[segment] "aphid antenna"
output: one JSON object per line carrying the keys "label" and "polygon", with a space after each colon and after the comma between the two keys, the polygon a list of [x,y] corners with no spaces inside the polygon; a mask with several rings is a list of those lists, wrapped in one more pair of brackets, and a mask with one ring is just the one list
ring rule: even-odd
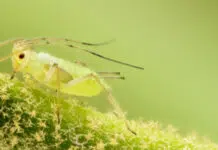
{"label": "aphid antenna", "polygon": [[28,41],[32,42],[34,44],[38,44],[42,42],[43,41],[47,44],[53,43],[64,42],[69,44],[72,43],[76,44],[74,43],[80,44],[86,46],[101,46],[110,44],[116,41],[115,39],[110,39],[112,40],[105,41],[98,43],[93,43],[81,41],[71,39],[67,38],[54,38],[43,37],[39,38],[35,38]]}
{"label": "aphid antenna", "polygon": [[[90,43],[73,40],[65,38],[49,38],[41,37],[43,38],[38,38],[27,40],[24,41],[24,44],[29,45],[40,45],[57,44],[59,42],[63,42],[67,43],[65,45],[71,48],[76,48],[83,51],[95,56],[99,57],[99,58],[103,59],[116,63],[127,66],[133,68],[141,70],[144,70],[144,68],[139,66],[134,65],[124,62],[114,59],[104,56],[98,53],[94,52],[94,50],[87,49],[71,44],[69,44],[69,42],[74,43],[78,43],[83,45],[94,46],[98,46],[108,44],[112,42],[113,40],[108,41],[100,43]],[[16,39],[14,40],[10,40],[0,43],[0,47],[13,43],[18,42],[16,41],[25,40],[23,39]],[[13,55],[12,53],[11,55],[1,58],[0,61],[2,60],[3,61],[7,59]]]}
{"label": "aphid antenna", "polygon": [[141,70],[144,70],[144,68],[139,66],[134,65],[127,63],[114,59],[107,57],[95,52],[92,50],[87,49],[72,45],[67,45],[68,47],[75,48],[79,49],[90,54],[106,60],[117,63],[123,65],[133,68]]}
{"label": "aphid antenna", "polygon": [[[76,48],[81,50],[90,54],[106,60],[130,67],[141,70],[144,70],[144,68],[139,66],[134,65],[117,60],[104,56],[98,53],[94,52],[94,50],[91,50],[87,49],[74,45],[76,42],[77,43],[84,45],[93,46],[99,46],[103,45],[108,44],[114,41],[115,40],[111,40],[100,43],[90,43],[78,41],[65,38],[49,38],[43,37],[41,38],[37,38],[29,40],[28,41],[34,45],[43,45],[54,44],[58,44],[58,42],[64,42],[66,46],[70,47],[71,48]],[[71,43],[70,45],[69,42],[71,42]],[[73,45],[72,43],[74,43]]]}

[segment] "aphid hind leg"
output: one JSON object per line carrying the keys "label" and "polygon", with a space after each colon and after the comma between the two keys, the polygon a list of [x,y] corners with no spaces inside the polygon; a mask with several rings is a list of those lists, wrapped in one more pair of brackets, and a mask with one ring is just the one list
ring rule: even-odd
{"label": "aphid hind leg", "polygon": [[115,110],[115,115],[119,118],[123,119],[127,128],[132,134],[136,135],[136,132],[132,130],[128,123],[128,121],[125,116],[125,114],[122,109],[121,109],[119,105],[113,96],[110,88],[101,83],[100,79],[95,75],[92,74],[92,77],[94,77],[96,81],[100,84],[108,95],[108,100],[109,102]]}
{"label": "aphid hind leg", "polygon": [[[79,83],[88,79],[90,79],[94,78],[98,83],[104,90],[108,94],[108,98],[109,102],[117,112],[118,114],[122,114],[123,113],[119,113],[122,112],[122,111],[119,106],[116,102],[111,93],[108,87],[107,87],[103,84],[102,83],[97,76],[92,73],[91,73],[87,75],[73,80],[68,82],[68,85],[66,86],[73,86]],[[125,115],[121,115],[123,116]]]}
{"label": "aphid hind leg", "polygon": [[136,132],[131,129],[128,123],[128,121],[127,121],[124,113],[117,102],[116,101],[111,92],[111,89],[103,84],[99,78],[99,77],[92,73],[90,74],[89,74],[80,78],[75,79],[69,82],[68,85],[69,86],[73,86],[85,80],[93,78],[97,81],[99,85],[101,85],[105,92],[107,93],[108,97],[108,101],[114,109],[115,111],[115,115],[119,118],[123,119],[128,130],[132,133],[136,135]]}

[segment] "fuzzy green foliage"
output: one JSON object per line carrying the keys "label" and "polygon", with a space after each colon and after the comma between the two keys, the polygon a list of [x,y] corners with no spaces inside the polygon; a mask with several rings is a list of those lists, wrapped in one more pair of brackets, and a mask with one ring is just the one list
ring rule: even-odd
{"label": "fuzzy green foliage", "polygon": [[34,87],[16,80],[10,81],[8,75],[0,74],[0,149],[49,149],[100,149],[98,150],[107,149],[144,149],[151,150],[162,149],[166,150],[168,149],[177,150],[182,149],[186,150],[193,149],[200,149],[205,150],[214,149],[218,149],[218,145],[214,144],[209,141],[202,138],[200,140],[196,135],[192,135],[185,137],[180,136],[171,125],[163,129],[159,123],[151,121],[146,122],[142,121],[128,121],[132,129],[137,132],[137,136],[128,131],[123,120],[118,118],[111,113],[104,114],[97,111],[93,108],[83,104],[80,104],[78,100],[67,98],[58,100],[61,104],[61,108],[60,112],[61,116],[61,123],[57,124],[57,116],[55,112],[55,102],[57,102],[57,98],[51,93],[42,88],[34,88]]}

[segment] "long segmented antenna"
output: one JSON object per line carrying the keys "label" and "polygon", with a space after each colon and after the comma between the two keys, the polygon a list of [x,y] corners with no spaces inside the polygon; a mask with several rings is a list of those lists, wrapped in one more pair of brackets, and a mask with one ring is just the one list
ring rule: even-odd
{"label": "long segmented antenna", "polygon": [[[15,39],[4,41],[0,43],[0,47],[6,46],[7,45],[12,44],[23,39],[19,38],[19,39]],[[14,55],[12,52],[11,54],[10,54],[7,56],[2,57],[0,58],[0,62],[4,61],[8,59]]]}
{"label": "long segmented antenna", "polygon": [[2,57],[1,59],[0,57],[0,62],[4,61],[10,58],[10,56],[11,58],[13,54],[10,54],[10,55]]}
{"label": "long segmented antenna", "polygon": [[23,39],[14,39],[10,40],[4,41],[0,43],[0,47],[7,46],[5,45],[11,44],[17,41],[21,40]]}
{"label": "long segmented antenna", "polygon": [[[44,38],[38,38],[27,40],[29,39],[25,40],[24,38],[20,38],[8,40],[1,42],[0,43],[0,48],[7,45],[11,44],[15,44],[13,43],[20,41],[24,41],[25,45],[33,45],[37,44],[36,45],[40,43],[41,41],[45,41],[47,43],[45,44],[50,44],[50,41],[55,42],[59,42],[63,41],[68,43],[72,42],[70,43],[76,43],[89,46],[99,46],[106,45],[111,43],[116,40],[111,40],[99,43],[91,43],[79,41],[74,40],[66,38],[48,38],[42,37]],[[12,52],[10,55],[6,56],[0,58],[0,62],[4,61],[8,59],[14,55]]]}
{"label": "long segmented antenna", "polygon": [[45,44],[48,44],[56,42],[63,42],[67,43],[71,44],[69,43],[79,44],[87,46],[100,46],[107,45],[115,41],[115,39],[110,40],[98,43],[92,43],[80,41],[70,39],[66,38],[52,38],[40,37],[42,38],[37,38],[29,40],[31,42],[35,44],[38,44],[43,41],[47,43]]}
{"label": "long segmented antenna", "polygon": [[[15,42],[21,40],[19,39],[13,39],[15,40],[10,40],[4,41],[0,43],[0,47],[7,46],[5,45],[11,44]],[[13,56],[13,53],[12,53],[7,56],[2,57],[0,58],[0,62],[4,61],[8,59]]]}
{"label": "long segmented antenna", "polygon": [[[63,38],[37,38],[35,39],[29,40],[30,43],[31,41],[33,45],[36,44],[36,45],[47,44],[54,44],[58,42],[65,42],[65,45],[71,48],[76,48],[81,50],[90,54],[106,60],[120,64],[134,68],[142,70],[145,70],[143,69],[145,68],[134,65],[119,61],[120,60],[116,60],[102,55],[97,53],[92,50],[87,49],[83,48],[80,47],[72,44],[69,44],[69,42],[82,44],[85,45],[94,46],[98,46],[108,44],[110,43],[110,41],[106,42],[100,43],[95,44],[91,43],[82,42],[69,39]],[[43,41],[46,43],[39,43]]]}
{"label": "long segmented antenna", "polygon": [[77,46],[71,45],[67,45],[68,47],[75,48],[82,50],[83,50],[83,51],[96,56],[103,59],[114,62],[120,64],[134,68],[142,70],[145,70],[143,69],[145,68],[141,67],[134,65],[119,61],[120,60],[111,59],[113,58],[106,57],[97,53],[87,49],[81,48]]}
{"label": "long segmented antenna", "polygon": [[[51,44],[55,44],[59,42],[64,42],[66,46],[70,47],[71,48],[76,48],[81,50],[90,54],[106,60],[117,63],[123,65],[138,69],[143,70],[145,68],[130,64],[117,60],[107,57],[97,53],[92,50],[87,49],[71,44],[72,43],[77,44],[75,43],[80,44],[88,46],[99,46],[108,44],[112,42],[113,40],[108,41],[100,43],[90,43],[78,41],[65,38],[49,38],[41,37],[43,38],[38,38],[27,40],[25,40],[25,44],[30,45],[40,45]],[[17,39],[13,40],[9,40],[2,43],[0,43],[0,47],[3,46],[16,42],[24,39]],[[3,60],[7,59],[4,56]],[[8,60],[8,57],[7,58]]]}
{"label": "long segmented antenna", "polygon": [[25,50],[16,51],[18,52],[13,52],[6,56],[0,58],[0,62],[4,61],[10,58],[14,55],[18,54],[26,50],[24,49]]}

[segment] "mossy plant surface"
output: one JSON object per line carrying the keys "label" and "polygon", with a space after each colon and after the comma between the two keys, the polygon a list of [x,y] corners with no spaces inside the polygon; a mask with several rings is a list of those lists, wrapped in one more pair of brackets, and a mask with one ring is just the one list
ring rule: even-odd
{"label": "mossy plant surface", "polygon": [[[211,142],[203,138],[200,138],[193,134],[184,138],[171,126],[164,128],[157,122],[151,121],[128,121],[132,129],[137,132],[137,136],[128,131],[123,120],[118,118],[112,113],[108,113],[104,114],[95,110],[94,108],[80,103],[80,101],[71,98],[59,99],[53,94],[42,88],[37,88],[31,85],[23,83],[17,79],[9,80],[9,75],[5,74],[0,74],[0,150],[15,149],[47,150],[48,149],[73,149],[97,149],[101,150],[106,149],[114,149],[139,150],[143,149],[148,150],[181,150],[196,150],[201,149],[203,150],[218,149],[218,145]],[[60,111],[61,121],[59,125],[57,121],[57,116],[55,112],[55,104],[58,100],[61,104],[61,109]]]}

